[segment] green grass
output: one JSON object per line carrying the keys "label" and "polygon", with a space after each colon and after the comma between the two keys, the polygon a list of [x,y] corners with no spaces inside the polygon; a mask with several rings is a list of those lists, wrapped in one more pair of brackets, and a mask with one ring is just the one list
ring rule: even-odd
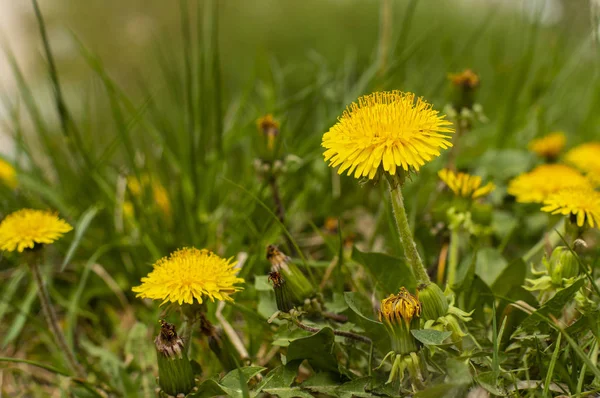
{"label": "green grass", "polygon": [[[7,118],[1,120],[14,139],[19,186],[15,191],[2,187],[0,217],[23,207],[56,209],[76,229],[49,249],[44,271],[69,343],[91,376],[87,381],[68,382],[70,374],[41,317],[34,286],[18,254],[3,253],[0,268],[0,391],[27,396],[45,396],[56,389],[66,396],[92,396],[98,388],[112,396],[154,396],[156,366],[152,343],[163,307],[136,299],[131,291],[157,259],[183,246],[206,247],[225,257],[246,255],[240,274],[247,284],[223,313],[241,335],[254,365],[263,360],[273,340],[291,337],[300,352],[313,344],[309,332],[288,331],[286,322],[266,323],[275,306],[272,293],[260,287],[270,267],[265,258],[265,247],[273,242],[285,248],[287,233],[297,247],[299,261],[319,285],[330,263],[338,261],[336,281],[320,291],[328,308],[348,316],[356,332],[378,337],[372,303],[391,293],[373,275],[375,264],[344,252],[342,241],[351,236],[361,251],[387,253],[390,269],[402,255],[384,185],[358,184],[353,178],[337,176],[322,159],[321,138],[348,104],[371,91],[398,89],[422,95],[440,111],[448,103],[451,89],[446,76],[470,67],[482,78],[476,98],[490,121],[476,124],[461,140],[457,166],[495,182],[498,188],[491,198],[494,220],[492,235],[485,238],[468,237],[462,242],[456,305],[473,314],[464,351],[442,345],[427,353],[442,371],[429,370],[435,375],[423,397],[434,396],[439,389],[464,392],[473,383],[503,394],[519,381],[539,382],[539,389],[519,390],[519,396],[551,396],[555,382],[572,393],[598,390],[598,354],[597,293],[589,290],[594,306],[560,326],[552,321],[562,313],[551,310],[525,328],[525,314],[507,303],[524,302],[536,308],[547,305],[523,288],[525,273],[505,272],[555,225],[533,207],[515,204],[505,193],[509,178],[532,167],[538,161],[525,148],[531,139],[557,129],[566,131],[569,147],[598,138],[600,87],[596,49],[583,5],[564,5],[570,18],[548,27],[519,13],[488,6],[469,10],[450,1],[429,0],[392,3],[388,53],[380,53],[380,2],[351,1],[257,2],[179,1],[166,6],[160,1],[130,3],[112,11],[118,2],[95,2],[52,11],[44,9],[29,24],[42,32],[35,40],[43,51],[39,65],[25,74],[7,39],[5,49],[19,93],[2,92]],[[409,180],[404,190],[408,216],[425,264],[436,265],[445,237],[432,235],[432,218],[446,202],[437,195],[437,172],[446,163],[445,154]],[[316,365],[312,391],[343,396],[343,389],[394,394],[393,390],[378,385],[388,377],[382,369],[361,386],[361,377],[370,377],[368,346],[345,344],[338,338],[326,342],[346,368],[337,375],[318,371],[331,365],[329,356]],[[287,220],[279,222],[267,179],[258,174],[253,164],[264,148],[255,121],[269,112],[281,123],[280,136],[286,169],[277,177]],[[291,394],[308,393],[290,380],[291,370],[275,355],[263,365],[273,372],[258,386]],[[167,189],[172,214],[162,212],[149,189],[137,198],[126,192],[126,178],[146,176]],[[205,381],[225,371],[203,338],[197,337],[193,351]],[[255,380],[246,388],[246,373],[235,370],[217,385],[245,396],[259,390]],[[137,29],[148,38],[136,46],[121,25],[139,13],[155,23],[150,30]],[[593,287],[599,252],[596,232],[582,262]],[[68,33],[71,54],[53,53],[55,29]],[[323,232],[328,216],[341,219],[340,235]],[[349,309],[343,291],[355,291],[361,298]],[[134,218],[123,217],[123,201],[132,200]],[[574,307],[574,292],[553,305]],[[208,303],[207,314],[216,325],[216,303]],[[386,353],[376,347],[373,363],[377,366]],[[542,245],[528,260],[540,264]],[[401,270],[388,275],[401,281]],[[455,382],[444,375],[463,375]]]}

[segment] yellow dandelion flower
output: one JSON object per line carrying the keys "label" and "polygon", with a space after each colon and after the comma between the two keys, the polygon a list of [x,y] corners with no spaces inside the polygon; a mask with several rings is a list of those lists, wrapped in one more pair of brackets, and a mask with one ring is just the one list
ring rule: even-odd
{"label": "yellow dandelion flower", "polygon": [[0,224],[0,249],[11,252],[16,250],[22,253],[26,248],[33,249],[35,244],[50,244],[62,237],[63,234],[72,230],[72,227],[55,213],[47,211],[28,209],[22,209],[8,215],[4,219]]}
{"label": "yellow dandelion flower", "polygon": [[481,187],[482,182],[481,177],[475,176],[460,172],[456,173],[448,169],[443,169],[438,172],[438,175],[443,182],[458,196],[475,199],[487,195],[495,189],[495,185],[491,182]]}
{"label": "yellow dandelion flower", "polygon": [[257,128],[267,137],[268,143],[267,145],[269,150],[273,150],[275,145],[275,139],[279,133],[280,124],[275,120],[271,114],[267,114],[267,115],[257,120]]}
{"label": "yellow dandelion flower", "polygon": [[165,216],[170,217],[172,212],[172,210],[168,192],[165,187],[161,184],[159,180],[155,178],[151,179],[149,175],[143,173],[139,180],[134,176],[129,176],[127,180],[127,185],[131,194],[136,197],[140,197],[146,189],[152,189],[152,197],[157,206]]}
{"label": "yellow dandelion flower", "polygon": [[591,142],[582,144],[568,151],[565,156],[565,161],[570,164],[584,171],[591,171],[600,169],[600,142]]}
{"label": "yellow dandelion flower", "polygon": [[0,158],[0,180],[3,184],[12,189],[16,187],[17,183],[16,172],[13,166],[9,163]]}
{"label": "yellow dandelion flower", "polygon": [[452,145],[449,139],[454,130],[450,127],[451,123],[441,116],[427,102],[420,98],[416,99],[414,94],[395,91],[389,92],[378,92],[358,98],[358,103],[352,103],[343,113],[336,124],[323,135],[322,144],[325,149],[324,157],[331,167],[339,166],[338,175],[347,170],[348,175],[354,174],[355,179],[365,176],[373,179],[381,165],[386,172],[394,175],[398,166],[407,171],[411,169],[417,170],[427,162],[440,155],[440,148],[446,149]]}
{"label": "yellow dandelion flower", "polygon": [[384,321],[390,324],[399,324],[402,322],[409,325],[413,319],[420,317],[421,313],[421,304],[417,297],[411,294],[403,287],[397,295],[392,294],[388,297],[382,300],[379,315],[380,321]]}
{"label": "yellow dandelion flower", "polygon": [[554,214],[561,214],[575,217],[578,226],[581,227],[587,222],[591,228],[600,226],[600,192],[596,191],[592,188],[588,187],[576,187],[562,190],[548,197],[544,202],[544,206],[541,210],[547,212]]}
{"label": "yellow dandelion flower", "polygon": [[161,184],[154,180],[152,184],[153,197],[156,204],[158,206],[165,216],[170,217],[171,215],[171,205],[167,190]]}
{"label": "yellow dandelion flower", "polygon": [[591,167],[586,176],[591,182],[594,186],[599,187],[600,187],[600,164],[597,165],[592,167]]}
{"label": "yellow dandelion flower", "polygon": [[524,203],[542,203],[550,195],[568,187],[587,186],[591,185],[590,180],[571,167],[559,164],[548,164],[539,166],[527,173],[524,173],[511,180],[508,187],[508,193],[516,197],[517,202]]}
{"label": "yellow dandelion flower", "polygon": [[190,304],[194,303],[194,299],[199,303],[203,303],[203,296],[207,296],[211,301],[218,300],[232,301],[229,295],[242,289],[234,284],[244,282],[244,280],[236,277],[235,263],[231,259],[224,259],[206,249],[199,250],[195,248],[184,248],[176,251],[169,256],[161,259],[155,263],[153,271],[141,279],[142,284],[131,289],[137,293],[137,297],[148,298],[155,300],[163,300],[162,304],[169,302],[182,304],[186,303]]}
{"label": "yellow dandelion flower", "polygon": [[538,156],[546,158],[556,158],[565,146],[566,142],[566,135],[562,132],[554,132],[542,137],[531,141],[528,146],[529,150],[537,154]]}
{"label": "yellow dandelion flower", "polygon": [[144,175],[141,177],[142,183],[134,176],[129,176],[127,179],[127,186],[132,195],[138,197],[142,194],[143,184],[144,186],[147,182],[147,176]]}

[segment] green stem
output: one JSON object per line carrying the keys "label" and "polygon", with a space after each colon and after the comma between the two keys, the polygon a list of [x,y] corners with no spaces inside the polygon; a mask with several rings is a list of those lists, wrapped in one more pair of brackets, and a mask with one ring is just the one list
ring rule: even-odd
{"label": "green stem", "polygon": [[446,281],[448,286],[452,287],[455,281],[458,263],[459,245],[459,235],[458,228],[451,229],[449,252],[449,257],[448,272]]}
{"label": "green stem", "polygon": [[38,248],[29,261],[29,265],[34,279],[38,287],[38,294],[40,301],[42,311],[47,321],[50,330],[59,348],[62,352],[70,366],[75,372],[78,377],[82,378],[86,377],[85,371],[81,365],[77,362],[73,353],[67,343],[64,335],[58,324],[57,316],[51,303],[50,296],[43,280],[39,265],[41,255],[40,254],[42,249]]}
{"label": "green stem", "polygon": [[412,234],[405,210],[403,196],[401,190],[401,183],[403,178],[400,176],[389,176],[388,181],[390,185],[390,190],[393,212],[400,238],[401,244],[403,247],[405,256],[412,269],[418,284],[430,284],[430,279],[417,250]]}

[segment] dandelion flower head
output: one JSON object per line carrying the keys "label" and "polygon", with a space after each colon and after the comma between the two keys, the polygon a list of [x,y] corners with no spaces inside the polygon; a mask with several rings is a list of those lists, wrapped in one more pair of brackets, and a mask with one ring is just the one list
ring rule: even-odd
{"label": "dandelion flower head", "polygon": [[57,214],[50,211],[27,209],[22,209],[7,215],[0,224],[0,249],[12,252],[16,250],[21,253],[26,249],[33,249],[36,244],[50,244],[62,237],[64,233],[71,231],[72,227],[66,222],[59,218]]}
{"label": "dandelion flower head", "polygon": [[545,136],[531,141],[528,146],[529,150],[537,154],[538,156],[546,158],[556,158],[565,146],[566,142],[566,135],[562,132],[554,132]]}
{"label": "dandelion flower head", "polygon": [[381,306],[379,316],[380,321],[384,321],[390,324],[398,324],[402,322],[408,324],[415,318],[420,317],[422,308],[418,298],[408,292],[405,288],[401,288],[399,293],[395,295],[393,294],[381,301]]}
{"label": "dandelion flower head", "polygon": [[482,183],[481,177],[475,176],[460,172],[456,173],[448,169],[443,169],[438,172],[438,175],[443,182],[458,196],[475,199],[485,196],[495,189],[495,185],[491,182],[483,186]]}
{"label": "dandelion flower head", "polygon": [[448,74],[448,78],[452,84],[456,86],[460,86],[469,89],[473,89],[479,86],[480,82],[480,79],[478,75],[470,69],[467,69],[460,73],[452,74],[453,73]]}
{"label": "dandelion flower head", "polygon": [[590,180],[573,168],[562,164],[545,164],[537,167],[528,173],[524,173],[511,180],[508,187],[508,193],[516,197],[517,202],[524,203],[541,203],[550,195],[568,187],[587,186],[591,186]]}
{"label": "dandelion flower head", "polygon": [[322,145],[325,149],[324,157],[331,167],[339,166],[338,175],[346,171],[348,175],[354,174],[355,178],[367,177],[373,180],[380,166],[392,175],[396,174],[397,167],[407,171],[411,169],[418,171],[421,166],[440,155],[440,148],[446,149],[451,146],[450,134],[454,132],[450,122],[440,115],[427,102],[411,93],[393,91],[389,92],[378,92],[358,98],[358,103],[352,103],[343,113],[336,124],[323,135]]}
{"label": "dandelion flower head", "polygon": [[600,169],[600,142],[588,142],[580,145],[568,151],[565,156],[565,161],[583,171],[587,172]]}
{"label": "dandelion flower head", "polygon": [[600,227],[600,192],[596,191],[589,187],[576,187],[562,190],[548,197],[544,202],[544,206],[541,210],[547,212],[554,214],[561,214],[574,217],[578,226],[581,227],[587,222],[591,228]]}
{"label": "dandelion flower head", "polygon": [[0,181],[5,185],[10,188],[16,188],[17,184],[16,172],[14,168],[11,164],[0,158]]}
{"label": "dandelion flower head", "polygon": [[131,289],[137,293],[137,297],[148,298],[155,300],[162,300],[163,304],[169,302],[181,304],[193,304],[195,299],[198,303],[203,303],[203,296],[208,297],[211,301],[218,300],[233,301],[229,295],[242,289],[235,284],[244,282],[243,279],[236,277],[235,263],[231,259],[224,259],[206,249],[184,248],[176,251],[169,256],[158,260],[149,274],[141,279],[142,284]]}

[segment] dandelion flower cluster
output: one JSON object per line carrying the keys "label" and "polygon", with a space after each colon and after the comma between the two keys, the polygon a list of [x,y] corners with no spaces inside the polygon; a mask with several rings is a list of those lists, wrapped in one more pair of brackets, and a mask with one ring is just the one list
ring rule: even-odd
{"label": "dandelion flower cluster", "polygon": [[550,195],[566,188],[583,186],[587,187],[591,186],[590,180],[571,167],[559,164],[548,164],[539,166],[530,172],[519,175],[510,182],[508,188],[508,193],[516,197],[517,202],[526,203],[542,203]]}
{"label": "dandelion flower cluster", "polygon": [[141,280],[142,284],[131,289],[137,293],[137,297],[148,298],[156,300],[163,300],[163,304],[169,302],[181,304],[185,303],[190,304],[194,303],[194,299],[199,303],[203,303],[203,296],[207,297],[212,301],[216,300],[232,301],[229,295],[242,289],[234,284],[244,281],[236,276],[235,263],[231,259],[224,259],[206,249],[184,248],[176,251],[169,256],[158,260],[154,266],[154,270]]}
{"label": "dandelion flower cluster", "polygon": [[438,175],[443,182],[458,196],[475,199],[485,196],[495,189],[495,185],[491,182],[482,187],[482,182],[481,177],[475,176],[460,172],[456,173],[448,169],[443,169],[438,172]]}
{"label": "dandelion flower cluster", "polygon": [[568,151],[565,156],[565,161],[570,164],[585,172],[596,171],[600,170],[600,142],[591,142],[582,144]]}
{"label": "dandelion flower cluster", "polygon": [[560,214],[574,217],[578,226],[580,227],[584,226],[585,222],[592,228],[600,226],[600,192],[596,191],[590,187],[576,187],[564,189],[549,196],[544,202],[544,206],[541,210],[547,212],[554,214]]}
{"label": "dandelion flower cluster", "polygon": [[0,224],[0,249],[12,252],[16,250],[21,253],[26,249],[32,249],[37,244],[50,244],[62,237],[64,233],[71,231],[72,227],[55,213],[47,211],[28,209],[22,209],[7,216]]}
{"label": "dandelion flower cluster", "polygon": [[557,157],[564,147],[566,143],[566,135],[562,132],[553,132],[543,137],[531,141],[528,146],[529,150],[537,154],[538,156],[552,159]]}
{"label": "dandelion flower cluster", "polygon": [[400,167],[406,171],[410,169],[417,170],[427,162],[440,155],[440,148],[445,149],[452,146],[449,135],[455,131],[450,127],[451,123],[441,116],[425,101],[411,93],[393,91],[389,92],[378,92],[358,98],[358,103],[352,103],[343,113],[336,124],[323,135],[322,144],[325,149],[324,157],[331,167],[339,166],[338,175],[346,171],[348,175],[354,174],[354,178],[367,177],[372,180],[381,166],[392,175],[396,175],[396,169]]}
{"label": "dandelion flower cluster", "polygon": [[144,189],[149,186],[151,189],[153,199],[157,206],[166,217],[170,217],[172,213],[171,203],[169,197],[168,192],[158,179],[151,179],[147,174],[143,174],[139,180],[133,176],[130,176],[127,181],[127,185],[130,192],[133,196],[138,197],[142,196]]}
{"label": "dandelion flower cluster", "polygon": [[0,181],[5,185],[10,188],[15,188],[17,185],[16,171],[12,165],[0,158]]}

